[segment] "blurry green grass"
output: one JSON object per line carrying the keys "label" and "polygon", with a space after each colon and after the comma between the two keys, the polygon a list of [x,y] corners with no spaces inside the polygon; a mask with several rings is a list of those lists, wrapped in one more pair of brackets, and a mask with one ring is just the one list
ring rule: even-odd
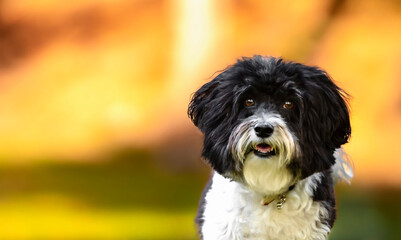
{"label": "blurry green grass", "polygon": [[196,230],[193,220],[195,216],[199,197],[207,176],[195,172],[177,174],[165,173],[162,168],[156,166],[153,157],[145,152],[135,151],[114,157],[110,161],[98,163],[57,163],[15,167],[0,167],[0,239],[197,239]]}
{"label": "blurry green grass", "polygon": [[332,240],[338,239],[345,240],[353,240],[357,239],[370,240],[397,240],[401,239],[401,189],[397,188],[378,188],[374,189],[362,188],[357,188],[354,186],[341,185],[337,187],[337,219],[329,239]]}
{"label": "blurry green grass", "polygon": [[[172,239],[197,239],[195,226],[193,221],[201,191],[208,177],[205,171],[190,171],[178,173],[168,173],[156,164],[152,155],[142,151],[133,151],[112,157],[109,161],[98,163],[50,163],[31,166],[0,167],[0,239]],[[368,190],[343,185],[337,188],[338,204],[338,219],[329,239],[401,239],[401,209],[399,205],[401,198],[400,189]]]}

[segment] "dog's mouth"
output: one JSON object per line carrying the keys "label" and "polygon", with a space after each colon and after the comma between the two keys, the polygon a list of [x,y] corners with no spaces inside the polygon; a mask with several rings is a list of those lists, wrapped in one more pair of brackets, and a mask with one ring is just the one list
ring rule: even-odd
{"label": "dog's mouth", "polygon": [[274,148],[270,145],[266,143],[259,143],[261,144],[257,144],[254,148],[254,154],[258,156],[259,157],[267,158],[268,157],[276,155],[276,152]]}

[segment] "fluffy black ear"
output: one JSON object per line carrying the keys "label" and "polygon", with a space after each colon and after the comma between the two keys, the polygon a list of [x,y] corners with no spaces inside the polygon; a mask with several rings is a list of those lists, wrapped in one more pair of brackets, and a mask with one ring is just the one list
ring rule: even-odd
{"label": "fluffy black ear", "polygon": [[351,133],[351,129],[347,102],[348,94],[334,83],[328,75],[327,73],[322,70],[315,68],[311,71],[307,71],[304,77],[307,77],[306,86],[308,90],[308,95],[306,99],[308,102],[305,106],[311,109],[305,109],[305,113],[304,117],[311,127],[315,128],[320,134],[320,138],[329,148],[338,148],[343,144],[347,143]]}
{"label": "fluffy black ear", "polygon": [[233,108],[234,104],[235,92],[234,86],[237,86],[239,80],[235,77],[236,70],[235,66],[228,68],[217,76],[211,81],[203,85],[199,90],[195,92],[189,105],[188,114],[195,125],[205,134],[212,131],[216,131],[223,127],[232,121],[235,117],[233,113],[234,109]]}
{"label": "fluffy black ear", "polygon": [[211,81],[202,86],[197,92],[195,92],[190,102],[188,109],[188,115],[196,127],[197,126],[203,133],[205,132],[204,125],[204,118],[205,114],[212,110],[213,107],[211,103],[215,97],[216,93],[215,89],[219,83],[215,81]]}
{"label": "fluffy black ear", "polygon": [[188,109],[188,114],[193,122],[204,134],[204,145],[202,155],[211,165],[214,169],[221,174],[234,171],[234,163],[231,152],[227,147],[230,135],[233,128],[233,122],[236,118],[234,111],[233,113],[234,99],[234,91],[233,87],[236,83],[236,79],[232,73],[233,68],[230,68],[219,74],[216,78],[202,86],[193,96]]}
{"label": "fluffy black ear", "polygon": [[302,148],[310,152],[305,154],[309,161],[313,161],[303,175],[309,175],[317,171],[325,170],[331,167],[335,162],[333,155],[334,150],[347,142],[351,134],[351,129],[347,101],[348,95],[332,81],[326,72],[320,69],[311,67],[305,67],[302,71],[303,82],[306,89],[304,96],[304,107],[302,115],[302,120],[303,144],[306,145]]}

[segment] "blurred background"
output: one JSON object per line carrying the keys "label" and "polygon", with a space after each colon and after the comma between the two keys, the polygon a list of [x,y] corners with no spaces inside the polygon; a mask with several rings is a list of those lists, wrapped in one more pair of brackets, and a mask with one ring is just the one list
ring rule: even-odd
{"label": "blurred background", "polygon": [[277,56],[311,65],[318,65],[330,73],[334,80],[352,96],[351,104],[353,133],[350,143],[344,147],[355,164],[355,177],[351,185],[341,184],[336,189],[338,200],[338,219],[329,239],[401,239],[401,145],[399,141],[401,130],[401,3],[397,0],[307,0],[303,1],[205,0],[72,0],[68,1],[46,0],[0,0],[0,239],[196,239],[196,230],[193,221],[201,191],[209,175],[209,168],[200,158],[202,135],[187,118],[186,111],[191,95],[216,72],[235,62],[237,58],[256,54]]}

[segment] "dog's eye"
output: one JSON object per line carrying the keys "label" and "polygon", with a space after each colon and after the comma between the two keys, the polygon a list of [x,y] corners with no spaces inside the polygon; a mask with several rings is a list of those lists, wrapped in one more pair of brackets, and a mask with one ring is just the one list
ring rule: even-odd
{"label": "dog's eye", "polygon": [[283,108],[288,109],[286,110],[290,110],[294,108],[294,104],[292,103],[293,102],[287,101],[283,104]]}
{"label": "dog's eye", "polygon": [[255,103],[256,102],[252,99],[246,99],[244,103],[245,106],[250,107],[254,105]]}

